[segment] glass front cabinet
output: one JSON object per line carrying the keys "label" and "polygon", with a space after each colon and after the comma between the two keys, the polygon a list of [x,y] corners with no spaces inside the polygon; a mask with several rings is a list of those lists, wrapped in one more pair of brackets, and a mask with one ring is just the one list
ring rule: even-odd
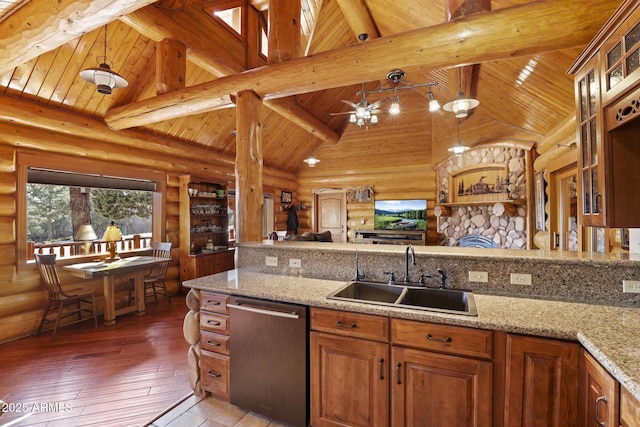
{"label": "glass front cabinet", "polygon": [[640,228],[640,198],[637,194],[637,185],[640,181],[640,144],[638,138],[640,134],[640,1],[625,0],[570,68],[568,72],[575,75],[575,91],[579,178],[580,199],[579,222],[583,226],[618,228]]}

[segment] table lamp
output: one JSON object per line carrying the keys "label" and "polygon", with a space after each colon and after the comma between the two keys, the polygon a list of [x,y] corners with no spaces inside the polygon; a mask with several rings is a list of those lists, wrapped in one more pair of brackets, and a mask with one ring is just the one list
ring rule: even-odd
{"label": "table lamp", "polygon": [[107,248],[109,252],[109,257],[104,260],[106,262],[112,262],[116,260],[116,241],[122,240],[122,235],[120,231],[113,221],[112,221],[105,231],[105,232],[102,238],[103,241],[107,242]]}
{"label": "table lamp", "polygon": [[98,240],[97,235],[91,224],[84,224],[79,227],[76,234],[75,239],[77,241],[82,241],[86,243],[80,248],[84,249],[83,253],[89,253],[90,249],[91,241]]}

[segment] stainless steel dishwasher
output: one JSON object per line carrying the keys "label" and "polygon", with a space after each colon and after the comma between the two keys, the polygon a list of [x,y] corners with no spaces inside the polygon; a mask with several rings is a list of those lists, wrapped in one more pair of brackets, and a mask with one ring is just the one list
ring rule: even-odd
{"label": "stainless steel dishwasher", "polygon": [[307,307],[243,297],[231,297],[227,306],[230,308],[230,399],[232,404],[245,408],[282,422],[296,426],[307,426],[309,418],[308,356],[308,346]]}

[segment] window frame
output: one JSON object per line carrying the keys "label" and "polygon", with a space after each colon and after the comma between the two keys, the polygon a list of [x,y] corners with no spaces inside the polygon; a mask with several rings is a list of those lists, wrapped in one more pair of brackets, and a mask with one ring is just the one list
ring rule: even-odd
{"label": "window frame", "polygon": [[[16,236],[17,266],[18,270],[30,266],[35,267],[35,261],[27,260],[27,199],[28,167],[51,169],[83,174],[98,174],[138,179],[151,180],[156,182],[156,190],[153,194],[152,241],[160,241],[165,234],[166,212],[165,206],[166,194],[166,173],[153,171],[120,164],[115,165],[109,162],[92,159],[83,159],[80,163],[77,157],[73,157],[49,153],[40,154],[23,151],[17,151],[16,158],[17,171],[16,182]],[[97,254],[82,254],[71,257],[61,258],[61,263],[73,263],[87,259],[94,259]]]}

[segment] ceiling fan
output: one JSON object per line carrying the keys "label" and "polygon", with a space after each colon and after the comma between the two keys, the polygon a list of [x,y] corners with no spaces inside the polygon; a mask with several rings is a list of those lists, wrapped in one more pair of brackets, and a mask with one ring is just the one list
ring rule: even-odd
{"label": "ceiling fan", "polygon": [[358,93],[362,95],[362,100],[356,104],[346,100],[341,101],[354,109],[351,111],[335,113],[329,113],[332,115],[339,115],[348,114],[350,123],[358,125],[360,127],[370,124],[374,127],[378,122],[377,114],[381,111],[378,108],[384,99],[371,103],[366,98],[366,92],[364,87],[364,83],[362,83],[362,90]]}

